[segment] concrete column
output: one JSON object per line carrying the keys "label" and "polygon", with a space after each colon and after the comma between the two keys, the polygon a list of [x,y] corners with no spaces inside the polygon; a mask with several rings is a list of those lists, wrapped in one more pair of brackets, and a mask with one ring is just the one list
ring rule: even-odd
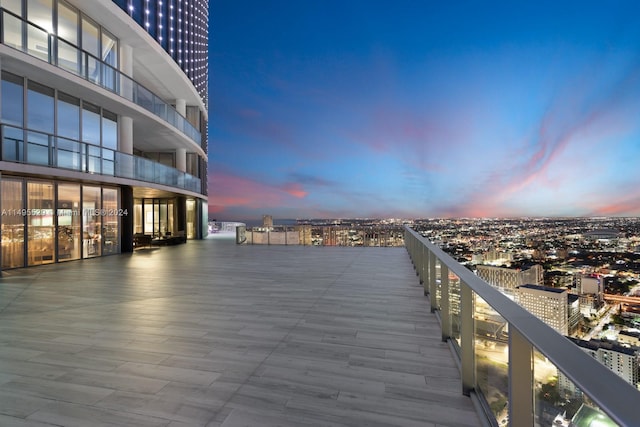
{"label": "concrete column", "polygon": [[120,73],[121,71],[120,80],[120,95],[129,100],[134,102],[134,92],[133,71],[133,49],[130,45],[122,44],[120,46]]}
{"label": "concrete column", "polygon": [[133,48],[126,44],[120,43],[120,71],[129,76],[133,78]]}
{"label": "concrete column", "polygon": [[119,151],[128,154],[133,154],[133,118],[125,116],[120,116],[119,121]]}
{"label": "concrete column", "polygon": [[186,172],[186,149],[184,148],[178,148],[175,153],[176,159],[176,169],[177,169],[182,172]]}
{"label": "concrete column", "polygon": [[133,191],[132,187],[126,186],[122,186],[120,189],[121,204],[120,208],[127,211],[127,215],[123,215],[121,218],[121,253],[128,253],[133,252],[134,218],[134,204]]}
{"label": "concrete column", "polygon": [[176,111],[184,117],[186,117],[186,100],[184,99],[176,99]]}

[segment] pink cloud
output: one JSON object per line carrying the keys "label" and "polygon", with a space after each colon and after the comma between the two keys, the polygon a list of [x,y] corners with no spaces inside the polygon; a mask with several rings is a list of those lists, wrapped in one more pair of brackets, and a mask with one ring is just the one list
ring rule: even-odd
{"label": "pink cloud", "polygon": [[212,203],[209,208],[211,213],[223,212],[228,209],[241,207],[255,209],[264,209],[283,206],[293,197],[299,199],[306,197],[308,193],[299,183],[287,183],[280,185],[275,185],[222,171],[215,171],[209,175],[209,197]]}

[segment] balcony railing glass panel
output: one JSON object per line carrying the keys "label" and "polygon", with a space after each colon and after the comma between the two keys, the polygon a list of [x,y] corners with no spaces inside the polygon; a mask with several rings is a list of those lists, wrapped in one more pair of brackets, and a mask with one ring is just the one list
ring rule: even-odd
{"label": "balcony railing glass panel", "polygon": [[[41,132],[29,131],[11,126],[3,125],[0,128],[2,144],[2,160],[6,161],[62,168],[84,172],[132,179],[166,185],[200,193],[201,189],[201,182],[199,178],[165,165],[160,164],[148,159],[119,152],[98,146]],[[25,132],[27,136],[27,143],[25,147]]]}
{"label": "balcony railing glass panel", "polygon": [[535,348],[533,349],[535,427],[556,426],[588,426],[607,427],[618,426],[607,415],[602,412],[594,402],[590,399],[552,363],[541,353]]}
{"label": "balcony railing glass panel", "polygon": [[498,424],[504,425],[502,421],[508,418],[509,372],[509,352],[507,322],[488,304],[480,297],[475,294],[474,307],[475,342],[474,348],[475,352],[475,374],[477,387],[484,397]]}

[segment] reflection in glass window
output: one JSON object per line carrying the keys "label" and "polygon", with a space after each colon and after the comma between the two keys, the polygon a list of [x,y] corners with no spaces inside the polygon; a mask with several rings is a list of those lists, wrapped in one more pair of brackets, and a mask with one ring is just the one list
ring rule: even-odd
{"label": "reflection in glass window", "polygon": [[20,129],[11,127],[3,126],[2,139],[2,159],[6,161],[11,161],[22,162],[24,159],[24,134],[23,129]]}
{"label": "reflection in glass window", "polygon": [[76,98],[63,93],[58,93],[57,106],[57,135],[79,140],[80,138],[80,100]]}
{"label": "reflection in glass window", "polygon": [[27,132],[28,141],[27,148],[27,162],[31,164],[50,165],[49,153],[50,139],[54,137],[49,135],[37,132]]}
{"label": "reflection in glass window", "polygon": [[76,260],[80,258],[81,252],[81,217],[79,213],[80,209],[80,184],[66,184],[58,183],[57,216],[57,225],[58,261]]}
{"label": "reflection in glass window", "polygon": [[56,155],[57,153],[56,164],[58,168],[66,168],[76,170],[81,170],[82,163],[81,160],[81,144],[75,141],[62,138],[56,138]]}
{"label": "reflection in glass window", "polygon": [[107,32],[108,31],[102,30],[102,54],[100,57],[102,61],[114,67],[118,67],[118,54],[117,56],[118,49],[117,42],[116,38]]}
{"label": "reflection in glass window", "polygon": [[102,207],[101,202],[101,191],[100,187],[84,186],[83,189],[82,211],[83,225],[83,258],[89,258],[101,255],[101,220],[100,211]]}
{"label": "reflection in glass window", "polygon": [[82,49],[88,52],[97,58],[100,58],[100,53],[99,44],[100,40],[99,35],[99,28],[96,24],[84,17],[82,19]]}
{"label": "reflection in glass window", "polygon": [[82,141],[96,145],[100,145],[100,111],[98,107],[85,102],[83,103],[82,118]]}
{"label": "reflection in glass window", "polygon": [[27,183],[27,207],[30,211],[31,215],[27,217],[28,225],[28,266],[35,265],[46,264],[54,262],[54,214],[53,210],[54,202],[54,190],[53,183],[47,182],[32,181]]}
{"label": "reflection in glass window", "polygon": [[54,106],[53,89],[41,85],[30,80],[28,84],[27,101],[27,127],[33,130],[37,130],[49,133],[53,133],[54,129]]}
{"label": "reflection in glass window", "polygon": [[3,23],[2,32],[3,40],[3,44],[7,45],[16,49],[21,50],[23,49],[23,42],[22,37],[24,25],[23,21],[21,19],[7,13],[2,13]]}
{"label": "reflection in glass window", "polygon": [[58,5],[58,24],[57,33],[59,37],[72,44],[78,46],[78,11],[66,3],[61,0]]}
{"label": "reflection in glass window", "polygon": [[110,188],[103,188],[103,208],[107,214],[103,216],[103,255],[117,253],[119,252],[119,226],[118,203],[118,190]]}
{"label": "reflection in glass window", "polygon": [[[9,268],[24,267],[24,222],[26,217],[21,215],[6,215],[2,217],[1,225],[2,255],[2,269]],[[1,184],[0,191],[2,208],[10,212],[17,212],[23,208],[23,184],[21,180],[15,180],[3,178]]]}
{"label": "reflection in glass window", "polygon": [[21,17],[22,15],[22,0],[1,0],[0,5],[4,8]]}
{"label": "reflection in glass window", "polygon": [[24,105],[23,100],[23,78],[14,75],[6,72],[2,72],[2,84],[1,88],[2,100],[1,108],[2,112],[2,120],[4,124],[9,124],[21,127],[23,126],[23,109]]}
{"label": "reflection in glass window", "polygon": [[53,11],[52,0],[29,0],[27,3],[27,20],[32,23],[45,30],[49,33],[53,33]]}
{"label": "reflection in glass window", "polygon": [[111,112],[103,110],[102,123],[102,146],[113,150],[117,150],[118,140],[118,135],[117,116]]}

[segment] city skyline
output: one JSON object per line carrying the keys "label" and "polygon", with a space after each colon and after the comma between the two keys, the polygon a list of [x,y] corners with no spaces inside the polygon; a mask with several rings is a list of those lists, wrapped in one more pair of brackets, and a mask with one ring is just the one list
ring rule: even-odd
{"label": "city skyline", "polygon": [[220,219],[256,219],[267,213],[277,218],[412,217],[631,216],[640,214],[640,170],[633,165],[640,152],[640,58],[636,51],[640,30],[632,21],[640,6],[630,2],[586,2],[499,4],[487,9],[483,3],[451,4],[408,2],[341,2],[302,3],[282,1],[262,2],[211,2],[209,216]]}

